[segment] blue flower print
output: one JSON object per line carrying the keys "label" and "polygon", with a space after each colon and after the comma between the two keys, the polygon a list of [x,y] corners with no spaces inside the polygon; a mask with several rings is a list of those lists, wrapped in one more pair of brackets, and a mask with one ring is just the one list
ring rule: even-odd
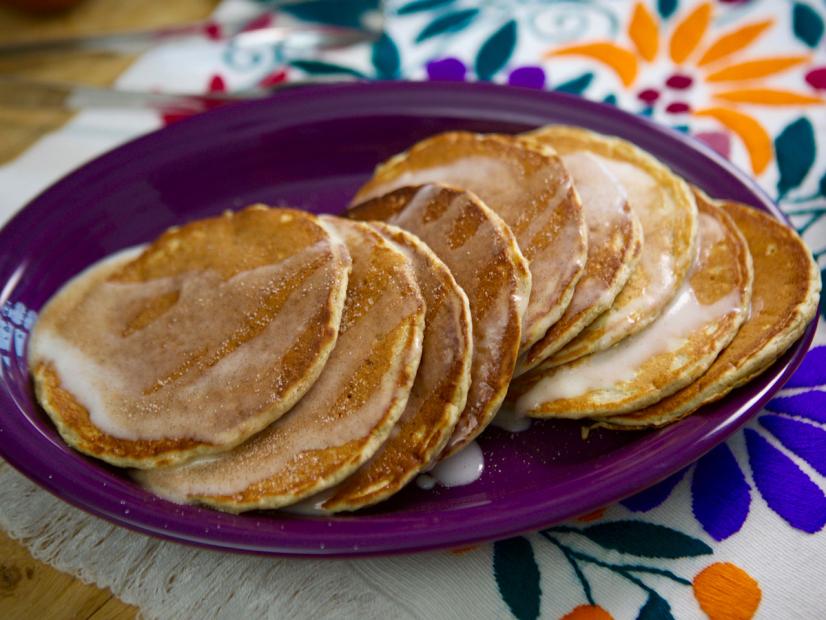
{"label": "blue flower print", "polygon": [[[820,488],[789,454],[793,454],[821,476],[826,476],[826,429],[819,425],[826,423],[826,392],[814,389],[792,395],[778,397],[769,402],[766,409],[758,418],[756,426],[745,429],[744,434],[751,478],[754,486],[770,508],[794,528],[809,533],[817,533],[826,526],[826,496]],[[751,502],[751,486],[733,452],[727,444],[721,444],[700,459],[693,467],[691,479],[692,512],[705,531],[716,540],[721,541],[739,531],[747,519]],[[792,388],[814,388],[826,384],[826,346],[812,349],[787,387]],[[685,474],[684,470],[621,503],[630,510],[640,512],[651,510],[664,502]]]}

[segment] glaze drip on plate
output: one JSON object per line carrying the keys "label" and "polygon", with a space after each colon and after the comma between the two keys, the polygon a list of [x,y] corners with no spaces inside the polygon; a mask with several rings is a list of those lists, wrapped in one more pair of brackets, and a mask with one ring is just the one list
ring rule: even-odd
{"label": "glaze drip on plate", "polygon": [[482,451],[477,442],[474,441],[468,444],[460,451],[435,465],[431,470],[417,478],[416,483],[419,488],[426,490],[432,489],[437,485],[448,488],[468,485],[476,481],[482,476],[484,469],[484,457]]}

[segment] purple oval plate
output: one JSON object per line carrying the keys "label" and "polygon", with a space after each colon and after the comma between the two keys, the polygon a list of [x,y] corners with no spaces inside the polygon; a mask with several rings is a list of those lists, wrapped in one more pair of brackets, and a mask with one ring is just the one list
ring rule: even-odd
{"label": "purple oval plate", "polygon": [[107,153],[58,182],[29,204],[0,233],[0,301],[4,309],[0,387],[0,454],[24,474],[65,501],[122,526],[169,539],[229,551],[287,555],[346,556],[414,551],[456,546],[514,535],[583,514],[639,491],[692,462],[734,432],[780,388],[801,361],[813,337],[814,323],[803,338],[767,372],[729,397],[666,429],[649,432],[595,432],[582,441],[577,423],[537,422],[529,431],[513,435],[493,428],[479,438],[486,464],[482,478],[468,486],[422,491],[413,485],[388,502],[357,515],[321,518],[262,512],[234,515],[161,501],[131,483],[124,473],[69,450],[34,400],[25,360],[25,336],[35,313],[62,284],[93,261],[124,247],[147,241],[172,225],[260,201],[272,204],[286,203],[318,212],[339,212],[377,163],[422,138],[446,130],[518,132],[552,122],[578,125],[630,139],[713,196],[747,203],[783,218],[776,206],[745,174],[690,138],[613,108],[567,95],[477,84],[380,83],[331,86],[283,92],[269,99],[222,108],[162,129]]}

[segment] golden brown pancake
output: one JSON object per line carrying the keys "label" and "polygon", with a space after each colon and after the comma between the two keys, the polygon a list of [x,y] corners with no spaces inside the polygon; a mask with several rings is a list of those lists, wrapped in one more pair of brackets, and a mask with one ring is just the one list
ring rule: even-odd
{"label": "golden brown pancake", "polygon": [[345,246],[314,216],[305,212],[258,206],[170,229],[132,260],[117,259],[92,266],[63,287],[46,305],[32,333],[29,355],[37,396],[67,442],[80,451],[117,465],[144,468],[183,462],[195,456],[230,449],[277,419],[302,397],[318,377],[334,345],[344,303],[350,262]]}
{"label": "golden brown pancake", "polygon": [[630,208],[624,189],[603,164],[588,152],[574,152],[561,157],[571,176],[582,203],[588,229],[588,256],[583,275],[577,285],[570,303],[562,317],[552,325],[545,335],[519,358],[515,374],[519,375],[536,366],[560,349],[605,311],[609,309],[636,267],[642,249],[643,237],[641,224]]}
{"label": "golden brown pancake", "polygon": [[[699,379],[671,396],[649,407],[629,414],[606,419],[603,425],[618,429],[638,429],[663,426],[687,416],[705,404],[719,399],[764,371],[801,336],[816,313],[821,284],[817,266],[805,244],[793,230],[761,211],[738,203],[718,201],[718,205],[733,219],[747,241],[754,263],[754,280],[750,314],[731,343]],[[698,201],[710,201],[708,197],[696,190]]]}
{"label": "golden brown pancake", "polygon": [[352,207],[349,215],[355,219],[385,221],[413,233],[426,243],[447,266],[468,297],[473,321],[473,355],[471,371],[471,382],[466,405],[442,456],[453,454],[475,438],[491,421],[505,396],[517,356],[521,335],[521,327],[530,289],[530,275],[527,262],[521,254],[513,234],[504,222],[471,193],[438,185],[426,185],[419,187],[405,187]]}
{"label": "golden brown pancake", "polygon": [[639,409],[667,397],[697,378],[706,371],[723,348],[730,343],[748,313],[752,287],[752,263],[747,245],[732,219],[711,203],[700,202],[699,252],[691,273],[666,310],[646,329],[608,349],[548,370],[535,370],[523,376],[510,387],[516,402],[516,412],[534,417],[560,417],[573,418],[609,416]]}
{"label": "golden brown pancake", "polygon": [[638,265],[610,309],[601,315],[559,351],[539,366],[546,367],[563,364],[588,354],[606,349],[623,339],[641,330],[657,318],[682,284],[692,263],[696,243],[697,211],[694,198],[686,183],[651,156],[627,141],[602,135],[580,128],[556,125],[543,128],[529,134],[532,138],[551,145],[563,156],[582,151],[589,152],[601,161],[625,188],[631,208],[641,222],[644,235],[644,244]]}
{"label": "golden brown pancake", "polygon": [[472,355],[471,315],[467,297],[443,262],[417,237],[399,228],[377,221],[372,226],[408,256],[415,268],[416,279],[427,306],[421,360],[406,408],[388,439],[371,459],[334,489],[319,509],[326,511],[355,510],[384,500],[402,488],[443,450],[465,406],[469,387]]}
{"label": "golden brown pancake", "polygon": [[367,225],[338,218],[322,217],[345,239],[353,265],[337,343],[318,381],[289,413],[232,451],[177,467],[136,472],[137,480],[156,494],[181,502],[202,503],[230,512],[286,506],[337,484],[370,458],[386,439],[405,407],[421,356],[425,308],[410,261]]}
{"label": "golden brown pancake", "polygon": [[541,338],[552,324],[558,320],[569,303],[575,287],[583,272],[587,251],[587,229],[579,200],[567,171],[552,149],[529,140],[523,140],[510,136],[451,132],[438,135],[418,143],[408,151],[394,157],[377,168],[372,179],[361,188],[352,202],[356,204],[400,187],[439,181],[472,192],[501,217],[512,230],[523,254],[530,264],[532,288],[523,324],[522,347],[526,348]]}

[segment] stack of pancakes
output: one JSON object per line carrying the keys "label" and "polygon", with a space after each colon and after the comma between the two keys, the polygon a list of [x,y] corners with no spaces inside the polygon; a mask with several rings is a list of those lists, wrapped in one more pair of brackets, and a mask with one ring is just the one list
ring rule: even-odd
{"label": "stack of pancakes", "polygon": [[618,429],[659,427],[684,417],[761,373],[799,337],[815,312],[820,286],[817,269],[805,245],[793,231],[754,208],[709,198],[635,145],[575,127],[550,126],[519,137],[453,132],[432,137],[383,163],[353,199],[346,219],[260,205],[170,229],[151,244],[120,253],[94,265],[65,285],[43,309],[30,340],[29,359],[37,396],[65,440],[78,451],[132,470],[134,478],[161,497],[234,511],[288,506],[307,499],[322,512],[352,511],[387,499],[419,474],[473,442],[504,405],[519,415],[540,418],[586,418],[589,423]]}

